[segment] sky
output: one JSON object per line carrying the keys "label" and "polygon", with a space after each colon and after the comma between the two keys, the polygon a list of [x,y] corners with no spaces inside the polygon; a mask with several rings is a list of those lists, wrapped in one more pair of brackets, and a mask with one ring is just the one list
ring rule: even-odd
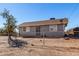
{"label": "sky", "polygon": [[[67,26],[66,29],[66,30],[79,26],[79,4],[77,3],[0,3],[0,11],[1,13],[4,9],[5,8],[10,11],[11,14],[15,17],[17,21],[17,25],[18,25],[24,22],[38,21],[42,20],[46,20],[50,18],[55,18],[59,19],[64,18],[68,18],[69,21]],[[3,23],[5,23],[5,19],[3,19],[0,15],[0,28],[4,26]]]}

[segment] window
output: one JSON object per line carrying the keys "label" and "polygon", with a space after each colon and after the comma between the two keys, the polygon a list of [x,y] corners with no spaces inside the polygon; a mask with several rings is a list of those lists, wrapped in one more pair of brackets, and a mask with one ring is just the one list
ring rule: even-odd
{"label": "window", "polygon": [[30,27],[23,27],[23,31],[28,32],[30,31]]}
{"label": "window", "polygon": [[26,27],[26,32],[30,32],[30,27]]}
{"label": "window", "polygon": [[57,31],[57,25],[50,25],[49,27],[49,31]]}

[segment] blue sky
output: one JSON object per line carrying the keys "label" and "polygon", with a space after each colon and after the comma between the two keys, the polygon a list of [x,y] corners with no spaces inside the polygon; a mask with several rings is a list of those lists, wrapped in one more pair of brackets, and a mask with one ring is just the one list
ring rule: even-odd
{"label": "blue sky", "polygon": [[[72,28],[78,26],[79,26],[79,4],[75,3],[76,4],[70,3],[30,3],[32,4],[27,3],[23,4],[25,3],[10,4],[12,3],[9,4],[5,3],[7,4],[2,4],[4,3],[0,4],[0,12],[4,10],[5,7],[7,9],[11,11],[9,12],[13,14],[11,15],[15,15],[13,16],[15,17],[17,21],[17,25],[22,23],[25,22],[35,21],[44,20],[48,19],[52,17],[59,18],[64,18],[65,17],[69,19],[69,22],[67,27],[65,28],[68,29]],[[6,21],[0,16],[0,27],[3,27],[3,23]]]}

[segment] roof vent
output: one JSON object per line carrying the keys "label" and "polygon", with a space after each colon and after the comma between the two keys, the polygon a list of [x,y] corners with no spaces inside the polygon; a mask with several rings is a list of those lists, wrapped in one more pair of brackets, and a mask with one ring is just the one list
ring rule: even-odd
{"label": "roof vent", "polygon": [[50,18],[50,20],[55,20],[55,18]]}

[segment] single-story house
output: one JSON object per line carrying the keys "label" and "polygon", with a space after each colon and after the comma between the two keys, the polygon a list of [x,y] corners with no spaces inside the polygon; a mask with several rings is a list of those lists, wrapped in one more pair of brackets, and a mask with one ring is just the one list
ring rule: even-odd
{"label": "single-story house", "polygon": [[64,33],[65,27],[66,27],[68,23],[68,19],[66,18],[59,19],[51,18],[50,19],[41,21],[29,22],[25,22],[19,25],[19,32],[20,36],[25,37],[45,37],[43,36],[48,37],[64,37]]}

